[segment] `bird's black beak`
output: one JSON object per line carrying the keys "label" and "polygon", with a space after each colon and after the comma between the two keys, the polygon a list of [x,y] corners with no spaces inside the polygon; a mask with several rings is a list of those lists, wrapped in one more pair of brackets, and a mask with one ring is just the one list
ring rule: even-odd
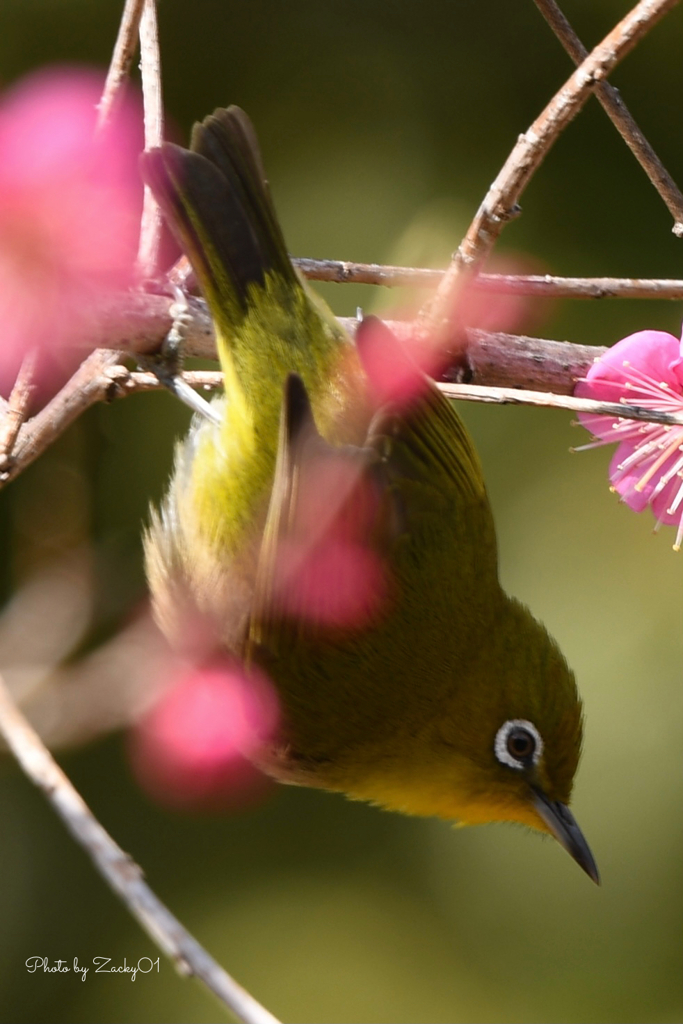
{"label": "bird's black beak", "polygon": [[552,801],[538,788],[532,786],[534,806],[537,812],[557,840],[596,884],[600,885],[600,878],[595,861],[588,845],[573,815],[566,805],[557,801]]}

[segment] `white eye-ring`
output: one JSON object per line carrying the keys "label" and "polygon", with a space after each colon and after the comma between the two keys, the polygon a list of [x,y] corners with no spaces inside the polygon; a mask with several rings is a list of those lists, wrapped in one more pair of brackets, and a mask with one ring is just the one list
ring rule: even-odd
{"label": "white eye-ring", "polygon": [[514,719],[506,721],[497,732],[494,745],[495,756],[500,763],[517,770],[521,770],[537,764],[543,752],[543,740],[536,727],[530,721]]}

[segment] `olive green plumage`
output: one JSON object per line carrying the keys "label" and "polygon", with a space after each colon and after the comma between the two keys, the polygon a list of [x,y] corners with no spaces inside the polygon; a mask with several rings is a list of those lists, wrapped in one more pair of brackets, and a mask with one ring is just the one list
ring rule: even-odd
{"label": "olive green plumage", "polygon": [[[494,527],[478,458],[454,407],[428,382],[410,404],[373,409],[367,399],[361,357],[325,305],[313,295],[291,266],[270,197],[253,128],[242,110],[218,110],[193,131],[192,152],[168,144],[144,157],[144,174],[195,271],[214,318],[225,388],[220,425],[198,421],[178,448],[169,494],[151,522],[145,545],[148,575],[158,619],[172,640],[181,641],[198,610],[234,654],[265,669],[278,689],[285,717],[281,746],[264,754],[262,765],[278,779],[337,790],[395,809],[471,822],[515,820],[554,834],[592,876],[598,878],[588,849],[567,808],[581,745],[581,706],[572,674],[554,641],[528,610],[499,588]],[[380,536],[370,539],[385,564],[391,597],[368,621],[343,628],[298,621],[280,613],[271,596],[278,537],[297,512],[299,470],[309,447],[352,464],[360,480],[367,479],[381,496]]]}

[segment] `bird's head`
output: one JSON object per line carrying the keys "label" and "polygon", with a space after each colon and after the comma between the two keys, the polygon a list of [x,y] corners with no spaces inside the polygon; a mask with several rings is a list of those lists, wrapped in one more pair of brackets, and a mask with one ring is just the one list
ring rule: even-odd
{"label": "bird's head", "polygon": [[464,825],[506,821],[519,823],[554,836],[596,883],[600,880],[593,856],[568,806],[582,746],[583,720],[582,707],[573,674],[554,640],[523,605],[506,597],[495,634],[487,644],[481,644],[466,673],[460,663],[450,700],[426,711],[424,727],[405,735],[401,758],[383,763],[364,790],[354,786],[356,794],[391,808],[422,815],[435,815]]}
{"label": "bird's head", "polygon": [[[442,722],[439,732],[443,740],[457,748],[458,790],[462,803],[458,816],[463,823],[514,821],[553,835],[596,883],[600,881],[594,858],[568,806],[581,751],[583,731],[582,707],[573,674],[554,640],[523,606],[510,600],[513,629],[484,656],[487,674],[479,673],[480,686],[469,686],[470,727],[465,729],[462,721]],[[521,634],[526,642],[518,643]]]}

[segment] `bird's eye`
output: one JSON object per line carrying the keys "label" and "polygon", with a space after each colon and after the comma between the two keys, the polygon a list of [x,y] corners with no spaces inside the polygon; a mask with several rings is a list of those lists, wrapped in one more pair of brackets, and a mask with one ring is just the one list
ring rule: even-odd
{"label": "bird's eye", "polygon": [[507,749],[510,755],[518,759],[526,759],[532,756],[535,751],[536,743],[534,736],[527,730],[523,728],[518,728],[510,731],[508,734],[506,743]]}
{"label": "bird's eye", "polygon": [[543,741],[536,727],[529,721],[516,719],[505,722],[497,732],[494,747],[495,756],[499,762],[509,767],[520,770],[538,763],[543,750]]}

